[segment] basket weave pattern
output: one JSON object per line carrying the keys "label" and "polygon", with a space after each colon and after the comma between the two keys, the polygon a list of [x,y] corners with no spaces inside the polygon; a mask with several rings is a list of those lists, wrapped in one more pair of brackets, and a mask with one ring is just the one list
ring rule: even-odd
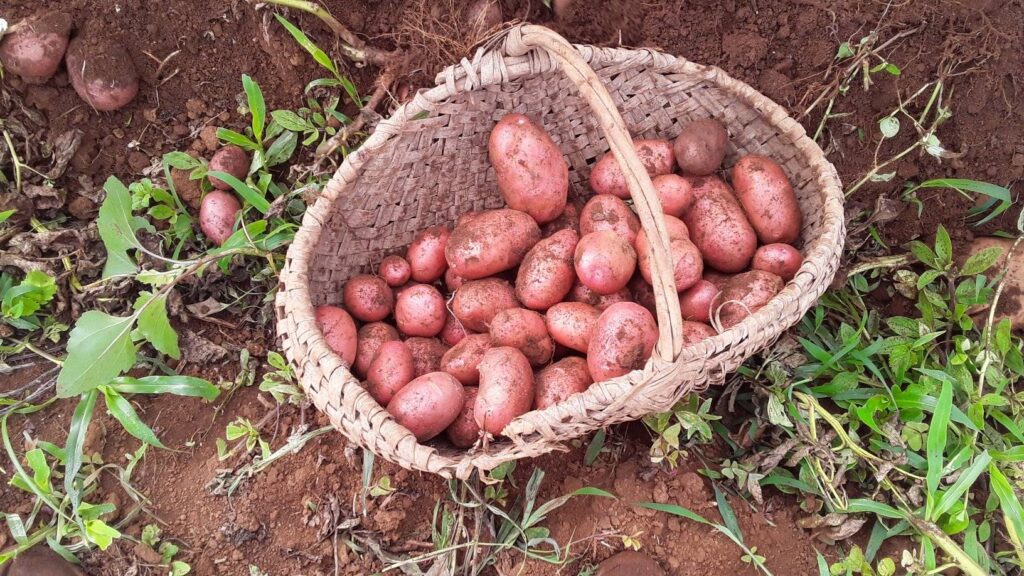
{"label": "basket weave pattern", "polygon": [[286,354],[311,400],[348,439],[403,467],[463,478],[506,461],[543,454],[600,427],[669,409],[683,394],[707,388],[798,321],[831,282],[838,265],[845,233],[841,185],[834,169],[800,125],[769,99],[717,69],[654,51],[575,46],[611,96],[630,134],[636,138],[674,138],[687,121],[712,116],[725,124],[731,136],[725,167],[729,168],[741,154],[760,153],[782,165],[796,190],[804,219],[801,250],[806,260],[796,277],[767,306],[717,337],[677,350],[660,349],[644,369],[598,384],[558,405],[517,418],[505,429],[508,439],[469,451],[420,444],[376,403],[324,341],[314,319],[315,306],[340,303],[344,281],[356,274],[374,271],[384,255],[401,254],[417,232],[438,223],[450,226],[461,213],[503,206],[487,151],[488,135],[499,119],[511,112],[522,112],[544,127],[563,152],[570,165],[570,197],[584,199],[591,194],[587,183],[591,165],[610,148],[593,110],[548,52],[532,48],[524,38],[533,27],[516,28],[473,57],[440,73],[437,87],[420,93],[379,125],[373,135],[343,163],[316,203],[308,209],[288,255],[276,303],[278,330]]}

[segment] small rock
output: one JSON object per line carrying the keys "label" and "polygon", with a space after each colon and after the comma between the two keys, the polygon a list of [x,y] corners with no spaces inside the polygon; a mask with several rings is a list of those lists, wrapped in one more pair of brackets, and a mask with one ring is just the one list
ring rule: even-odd
{"label": "small rock", "polygon": [[199,137],[209,153],[217,149],[219,145],[216,133],[217,133],[217,127],[208,125],[203,128],[200,132]]}

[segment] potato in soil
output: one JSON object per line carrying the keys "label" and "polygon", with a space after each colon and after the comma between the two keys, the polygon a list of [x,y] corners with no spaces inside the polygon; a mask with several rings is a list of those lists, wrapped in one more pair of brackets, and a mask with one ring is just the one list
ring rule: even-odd
{"label": "potato in soil", "polygon": [[414,378],[414,366],[412,353],[408,346],[403,342],[395,340],[387,342],[381,345],[367,372],[366,379],[366,386],[372,397],[382,406],[386,406],[398,391]]}
{"label": "potato in soil", "polygon": [[515,418],[529,411],[533,405],[534,391],[533,373],[529,361],[520,350],[510,347],[497,347],[486,351],[479,364],[480,379],[479,390],[474,407],[474,418],[480,429],[493,435],[500,435],[503,429]]}
{"label": "potato in soil", "polygon": [[529,214],[539,225],[554,220],[563,212],[567,201],[568,187],[568,164],[561,151],[544,129],[534,123],[523,114],[514,113],[505,115],[490,133],[488,149],[490,161],[495,170],[498,188],[508,207]]}
{"label": "potato in soil", "polygon": [[346,311],[336,306],[320,306],[315,311],[316,322],[322,333],[325,341],[329,348],[339,355],[346,364],[351,366],[355,360],[357,345],[357,333],[354,321]]}
{"label": "potato in soil", "polygon": [[519,265],[526,254],[541,238],[540,231],[536,221],[525,212],[509,209],[498,209],[480,213],[467,222],[455,227],[445,248],[446,261],[456,274],[468,280],[474,280],[497,274]]}
{"label": "potato in soil", "polygon": [[383,320],[391,315],[394,309],[395,299],[393,291],[381,277],[363,274],[352,277],[346,283],[343,290],[343,302],[346,309],[357,319],[363,322],[375,322]]}
{"label": "potato in soil", "polygon": [[516,298],[526,307],[542,311],[559,302],[563,301],[571,289],[576,279],[573,261],[573,257],[579,238],[574,230],[561,230],[549,237],[541,240],[528,252],[518,270],[515,285]]}
{"label": "potato in soil", "polygon": [[381,322],[374,322],[363,325],[357,332],[357,348],[355,361],[353,366],[355,374],[361,377],[365,377],[374,357],[384,343],[400,339],[398,331],[391,325]]}
{"label": "potato in soil", "polygon": [[241,205],[235,197],[230,193],[217,190],[213,190],[205,195],[200,203],[199,220],[200,228],[206,237],[217,246],[221,246],[232,234],[236,219],[241,209]]}
{"label": "potato in soil", "polygon": [[572,395],[586,391],[593,381],[588,370],[586,360],[579,357],[567,357],[542,369],[535,374],[535,392],[534,409],[544,409],[564,401]]}
{"label": "potato in soil", "polygon": [[595,382],[599,382],[623,375],[633,370],[642,368],[650,357],[658,337],[658,328],[652,314],[645,308],[633,302],[625,302],[612,305],[602,313],[594,329],[588,348],[587,359],[588,369]]}
{"label": "potato in soil", "polygon": [[425,284],[415,284],[400,290],[397,297],[394,312],[396,323],[399,331],[407,336],[417,336],[430,337],[439,334],[443,328],[446,321],[447,311],[445,300],[441,294],[433,286]]}
{"label": "potato in soil", "polygon": [[535,367],[543,365],[550,361],[554,351],[554,344],[547,332],[544,317],[534,311],[521,308],[511,308],[500,312],[494,316],[490,327],[491,347],[513,347],[519,349]]}
{"label": "potato in soil", "polygon": [[674,156],[681,170],[684,174],[696,176],[706,176],[711,174],[720,167],[724,159],[728,145],[728,133],[723,124],[713,119],[702,119],[688,123],[676,138],[673,145]]}
{"label": "potato in soil", "polygon": [[488,278],[467,282],[455,292],[451,304],[452,312],[465,328],[474,332],[488,332],[490,323],[494,316],[503,309],[520,307],[512,286],[507,281],[496,278]]}
{"label": "potato in soil", "polygon": [[113,111],[124,107],[134,99],[139,89],[139,78],[131,58],[124,46],[105,39],[84,34],[75,37],[69,43],[66,55],[66,59],[70,81],[77,94],[97,111]]}
{"label": "potato in soil", "polygon": [[0,61],[7,72],[20,76],[27,84],[43,84],[56,73],[68,47],[72,18],[69,13],[56,11],[25,19],[12,26],[0,41]]}
{"label": "potato in soil", "polygon": [[468,386],[464,388],[465,394],[464,406],[454,422],[446,430],[446,435],[454,446],[460,448],[468,448],[474,445],[480,436],[480,426],[475,422],[474,411],[475,402],[479,389],[474,386]]}
{"label": "potato in soil", "polygon": [[387,406],[387,410],[397,422],[409,430],[419,442],[424,442],[433,438],[449,427],[461,413],[465,402],[465,388],[452,376],[443,372],[432,372],[415,378],[397,392]]}
{"label": "potato in soil", "polygon": [[[210,172],[222,172],[231,176],[240,181],[244,181],[249,170],[250,164],[249,159],[245,151],[238,146],[229,144],[222,147],[211,158],[208,168]],[[232,189],[230,184],[210,174],[208,178],[213,187],[220,190],[228,190]]]}
{"label": "potato in soil", "polygon": [[[610,194],[626,200],[631,197],[625,178],[619,163],[612,152],[608,152],[599,159],[591,172],[589,182],[593,191],[598,194]],[[633,145],[640,160],[650,177],[669,174],[674,170],[675,160],[671,142],[664,140],[634,140]]]}
{"label": "potato in soil", "polygon": [[752,154],[740,158],[732,169],[732,182],[736,197],[746,213],[749,221],[762,244],[785,243],[793,244],[799,237],[802,225],[802,214],[794,191],[782,167],[767,157]]}

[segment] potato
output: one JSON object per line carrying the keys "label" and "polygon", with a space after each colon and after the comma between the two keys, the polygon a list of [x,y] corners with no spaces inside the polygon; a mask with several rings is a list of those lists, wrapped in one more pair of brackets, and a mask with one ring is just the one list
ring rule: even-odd
{"label": "potato", "polygon": [[601,311],[606,309],[613,304],[620,302],[626,302],[631,301],[631,294],[627,287],[611,294],[606,295],[602,295],[595,292],[578,281],[569,294],[569,300],[573,302],[585,303]]}
{"label": "potato", "polygon": [[463,386],[451,375],[441,372],[432,372],[415,378],[397,392],[387,406],[387,410],[397,422],[410,431],[419,442],[424,442],[440,434],[454,422],[461,412],[465,403],[465,392]]}
{"label": "potato", "polygon": [[722,304],[719,312],[719,316],[722,326],[727,329],[735,325],[767,304],[784,286],[783,280],[778,276],[772,273],[758,270],[735,275],[725,286],[720,297]]}
{"label": "potato", "polygon": [[702,278],[711,283],[720,290],[736,275],[734,274],[725,274],[706,268]]}
{"label": "potato", "polygon": [[380,322],[367,323],[359,329],[357,335],[357,344],[356,357],[353,366],[355,374],[361,377],[365,377],[374,358],[382,345],[387,342],[401,339],[399,333],[393,326]]}
{"label": "potato", "polygon": [[[239,180],[244,181],[250,167],[250,162],[246,152],[236,145],[229,144],[222,147],[214,154],[209,163],[209,171],[223,172]],[[232,190],[231,185],[215,176],[208,176],[211,185],[215,188],[221,190]]]}
{"label": "potato", "polygon": [[94,109],[98,111],[113,111],[124,107],[134,99],[139,89],[139,79],[133,62],[124,45],[88,35],[78,35],[69,42],[66,59],[70,82],[76,93]]}
{"label": "potato", "polygon": [[580,216],[583,204],[573,201],[567,203],[565,208],[560,216],[541,227],[543,237],[548,237],[562,230],[572,230],[579,234],[580,232]]}
{"label": "potato", "polygon": [[684,216],[684,221],[688,228],[691,239],[703,256],[705,263],[719,271],[729,273],[746,270],[757,247],[757,237],[742,208],[725,183],[715,177],[710,177],[690,179],[694,192],[694,203]]}
{"label": "potato", "polygon": [[520,306],[513,288],[507,281],[496,278],[489,278],[481,280],[468,281],[456,291],[451,303],[452,312],[465,328],[474,332],[488,332],[491,320],[499,311],[510,308],[516,308]]}
{"label": "potato", "polygon": [[714,337],[718,334],[711,326],[702,322],[688,321],[684,321],[682,329],[683,340],[684,344],[692,344],[708,338]]}
{"label": "potato", "polygon": [[560,231],[549,237],[541,240],[528,252],[518,270],[515,286],[515,295],[522,304],[529,308],[542,311],[565,299],[576,280],[573,257],[579,238],[576,232],[570,229]]}
{"label": "potato", "polygon": [[215,190],[206,194],[201,201],[199,216],[200,228],[210,241],[220,247],[231,235],[241,207],[240,203],[231,193]]}
{"label": "potato", "polygon": [[614,231],[632,245],[641,229],[641,225],[637,216],[622,199],[611,195],[594,195],[581,210],[579,228],[582,236],[598,231]]}
{"label": "potato", "polygon": [[653,287],[639,274],[635,274],[631,280],[627,287],[631,296],[630,301],[636,302],[650,311],[656,318],[657,312],[656,305],[656,298],[654,294]]}
{"label": "potato", "polygon": [[357,319],[364,322],[376,322],[389,317],[394,308],[395,298],[392,290],[383,279],[376,276],[364,275],[356,275],[347,281],[343,290],[343,302],[346,309]]}
{"label": "potato", "polygon": [[680,218],[690,208],[694,199],[692,187],[689,180],[674,174],[666,174],[654,178],[653,183],[664,214]]}
{"label": "potato", "polygon": [[533,218],[524,212],[508,209],[498,209],[481,213],[465,224],[456,227],[452,233],[444,252],[448,263],[456,274],[468,280],[474,280],[500,273],[519,265],[525,255],[540,239],[540,230]]}
{"label": "potato", "polygon": [[588,347],[587,358],[588,369],[595,382],[604,381],[643,367],[650,357],[658,338],[658,329],[653,316],[648,310],[636,303],[625,302],[612,305],[601,314],[595,327]]}
{"label": "potato", "polygon": [[474,406],[479,389],[476,387],[464,387],[465,401],[462,410],[456,419],[446,430],[446,434],[451,443],[458,448],[468,448],[474,445],[479,438],[480,434],[480,428],[476,423],[474,416]]}
{"label": "potato", "polygon": [[439,336],[442,342],[449,346],[454,346],[464,338],[467,334],[466,330],[462,324],[450,311],[447,315],[446,322]]}
{"label": "potato", "polygon": [[410,337],[404,341],[412,353],[413,357],[413,367],[414,377],[418,377],[431,372],[441,371],[441,360],[450,348],[436,338],[414,337]]}
{"label": "potato", "polygon": [[696,176],[706,176],[711,174],[720,167],[725,156],[729,140],[728,133],[723,124],[713,119],[702,119],[688,123],[676,138],[673,145],[674,156],[681,170],[684,174]]}
{"label": "potato", "polygon": [[802,222],[800,207],[793,189],[782,167],[767,157],[751,154],[739,159],[732,169],[732,181],[736,196],[762,244],[785,243],[793,243],[799,238]]}
{"label": "potato", "polygon": [[366,379],[366,388],[374,399],[383,406],[387,405],[398,391],[414,378],[414,369],[412,352],[404,342],[396,340],[386,342],[381,345],[367,372]]}
{"label": "potato", "polygon": [[803,260],[801,253],[791,245],[782,243],[775,243],[762,246],[756,251],[751,265],[752,269],[774,273],[787,282],[794,277],[802,264]]}
{"label": "potato", "polygon": [[561,302],[549,308],[545,317],[546,330],[554,342],[572,350],[586,353],[593,330],[601,314],[599,310],[588,304],[581,302]]}
{"label": "potato", "polygon": [[679,302],[682,319],[700,322],[708,322],[711,316],[711,311],[716,304],[721,304],[720,300],[715,301],[722,290],[715,284],[705,279],[701,279],[688,289],[679,294]]}
{"label": "potato", "polygon": [[478,216],[484,212],[480,211],[470,211],[462,214],[456,219],[455,227],[464,226],[462,225],[467,224]]}
{"label": "potato", "polygon": [[[599,159],[590,174],[589,182],[592,190],[598,194],[611,194],[620,198],[627,199],[631,197],[623,173],[617,160],[612,152],[608,152]],[[675,166],[675,160],[672,149],[672,144],[666,140],[634,140],[633,145],[649,176],[653,177],[671,173]]]}
{"label": "potato", "polygon": [[464,285],[466,281],[466,279],[458,275],[450,267],[445,271],[444,278],[444,282],[446,287],[449,292],[454,292]]}
{"label": "potato", "polygon": [[27,84],[43,84],[57,72],[67,48],[73,18],[68,13],[55,11],[23,20],[9,29],[0,42],[0,61],[6,71],[20,76]]}
{"label": "potato", "polygon": [[584,392],[593,382],[587,367],[587,363],[585,359],[578,357],[567,357],[544,368],[535,374],[535,388],[534,409],[543,409],[562,402],[574,394]]}
{"label": "potato", "polygon": [[417,234],[407,249],[406,258],[410,266],[412,280],[423,283],[432,283],[441,278],[447,269],[447,264],[444,251],[451,234],[445,226],[432,226]]}
{"label": "potato", "polygon": [[[701,279],[703,271],[703,260],[700,251],[687,237],[682,236],[679,229],[670,230],[669,253],[673,267],[673,273],[677,292],[688,289]],[[642,277],[647,283],[652,284],[652,276],[651,261],[653,257],[645,231],[641,231],[636,242],[636,248],[638,260],[638,267]],[[666,215],[666,224],[669,218],[678,222],[678,220]]]}
{"label": "potato", "polygon": [[440,370],[453,375],[464,385],[477,385],[480,376],[478,366],[485,352],[491,348],[491,334],[469,334],[445,353],[440,362]]}
{"label": "potato", "polygon": [[609,231],[598,231],[583,236],[577,244],[574,257],[574,267],[580,282],[598,294],[607,295],[625,288],[636,268],[637,255],[632,245],[617,233]]}
{"label": "potato", "polygon": [[567,201],[568,187],[568,164],[559,148],[545,131],[523,114],[511,113],[503,117],[491,132],[488,145],[489,158],[495,170],[498,188],[509,208],[528,213],[539,225],[554,220],[563,212]]}
{"label": "potato", "polygon": [[496,314],[491,322],[490,331],[492,347],[513,347],[521,350],[533,366],[542,366],[551,360],[554,350],[554,344],[547,331],[544,317],[534,311],[521,308],[512,308],[503,310]]}
{"label": "potato", "polygon": [[447,312],[445,299],[433,286],[425,284],[414,284],[401,290],[398,294],[394,310],[395,320],[399,331],[408,336],[417,336],[430,337],[439,334],[443,328],[446,320]]}
{"label": "potato", "polygon": [[465,7],[463,14],[463,19],[474,36],[479,36],[500,25],[503,21],[503,17],[500,3],[496,0],[474,0]]}
{"label": "potato", "polygon": [[529,411],[533,405],[534,389],[533,373],[529,361],[521,351],[512,347],[497,347],[485,352],[479,364],[480,380],[478,393],[474,405],[474,420],[482,430],[493,435],[499,435],[506,425],[515,418]]}
{"label": "potato", "polygon": [[351,366],[355,360],[357,345],[357,333],[354,321],[346,311],[339,307],[326,305],[318,307],[315,311],[315,319],[328,347],[342,358],[347,365]]}
{"label": "potato", "polygon": [[390,287],[398,287],[403,285],[408,282],[411,277],[411,268],[409,263],[403,257],[396,255],[390,255],[382,259],[379,267],[378,274]]}

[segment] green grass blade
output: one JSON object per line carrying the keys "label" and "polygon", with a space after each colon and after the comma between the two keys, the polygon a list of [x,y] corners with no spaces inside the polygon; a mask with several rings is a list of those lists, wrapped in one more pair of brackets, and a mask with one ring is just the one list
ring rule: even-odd
{"label": "green grass blade", "polygon": [[264,98],[261,90],[258,84],[248,75],[243,75],[242,78],[243,87],[246,94],[249,109],[252,116],[252,127],[253,133],[256,143],[262,145],[266,116],[266,108]]}
{"label": "green grass blade", "polygon": [[208,381],[200,378],[177,375],[171,376],[149,376],[141,378],[121,377],[115,379],[110,387],[124,394],[161,394],[165,393],[190,397],[198,397],[208,401],[215,399],[221,390]]}
{"label": "green grass blade", "polygon": [[887,504],[865,499],[851,499],[848,503],[846,510],[843,512],[852,513],[868,513],[883,517],[895,519],[904,519],[905,515],[898,510]]}
{"label": "green grass blade", "polygon": [[713,525],[710,521],[696,513],[684,507],[674,504],[663,504],[651,502],[640,502],[637,506],[643,508],[664,512],[692,520],[699,523],[707,525]]}
{"label": "green grass blade", "polygon": [[97,399],[98,393],[96,389],[92,389],[82,396],[73,413],[65,447],[66,460],[64,481],[65,495],[71,499],[73,514],[81,501],[80,493],[75,482],[82,463],[82,459],[85,440]]}
{"label": "green grass blade", "polygon": [[265,214],[269,209],[270,204],[263,195],[263,194],[231,175],[220,171],[209,171],[210,175],[222,180],[230,185],[234,191],[244,198],[248,203],[258,210],[261,214]]}
{"label": "green grass blade", "polygon": [[606,431],[602,428],[596,432],[586,451],[584,459],[584,464],[587,466],[592,466],[602,449],[606,438]]}
{"label": "green grass blade", "polygon": [[981,474],[985,471],[992,459],[987,450],[977,456],[973,464],[961,474],[953,485],[942,494],[935,506],[932,512],[932,517],[937,518],[949,510],[975,482]]}
{"label": "green grass blade", "polygon": [[1022,540],[1024,536],[1024,507],[1018,499],[1012,487],[1006,477],[994,463],[989,465],[990,484],[992,492],[996,494],[1000,504],[1008,534],[1020,561],[1024,562],[1024,544]]}
{"label": "green grass blade", "polygon": [[821,553],[816,551],[817,564],[818,572],[819,576],[831,576],[830,568],[826,559]]}
{"label": "green grass blade", "polygon": [[968,179],[945,178],[929,180],[920,184],[917,188],[951,188],[965,195],[969,192],[989,197],[987,201],[980,206],[972,209],[968,214],[975,216],[990,210],[989,214],[974,225],[980,225],[989,221],[1006,211],[1012,203],[1010,189],[990,183]]}
{"label": "green grass blade", "polygon": [[735,512],[729,503],[725,494],[719,488],[717,484],[713,484],[716,500],[720,514],[726,527],[742,542],[743,537]]}
{"label": "green grass blade", "polygon": [[116,391],[108,386],[101,386],[108,412],[121,424],[125,431],[144,443],[161,448],[165,447],[149,426],[143,422],[129,401]]}
{"label": "green grass blade", "polygon": [[927,440],[927,466],[926,483],[928,502],[926,517],[933,520],[934,500],[942,474],[945,447],[947,440],[952,402],[952,385],[948,380],[943,382],[937,405],[929,426]]}
{"label": "green grass blade", "polygon": [[339,74],[336,65],[327,54],[308,38],[302,30],[292,24],[286,19],[279,15],[275,14],[277,20],[291,35],[295,41],[311,55],[316,62],[336,76]]}

